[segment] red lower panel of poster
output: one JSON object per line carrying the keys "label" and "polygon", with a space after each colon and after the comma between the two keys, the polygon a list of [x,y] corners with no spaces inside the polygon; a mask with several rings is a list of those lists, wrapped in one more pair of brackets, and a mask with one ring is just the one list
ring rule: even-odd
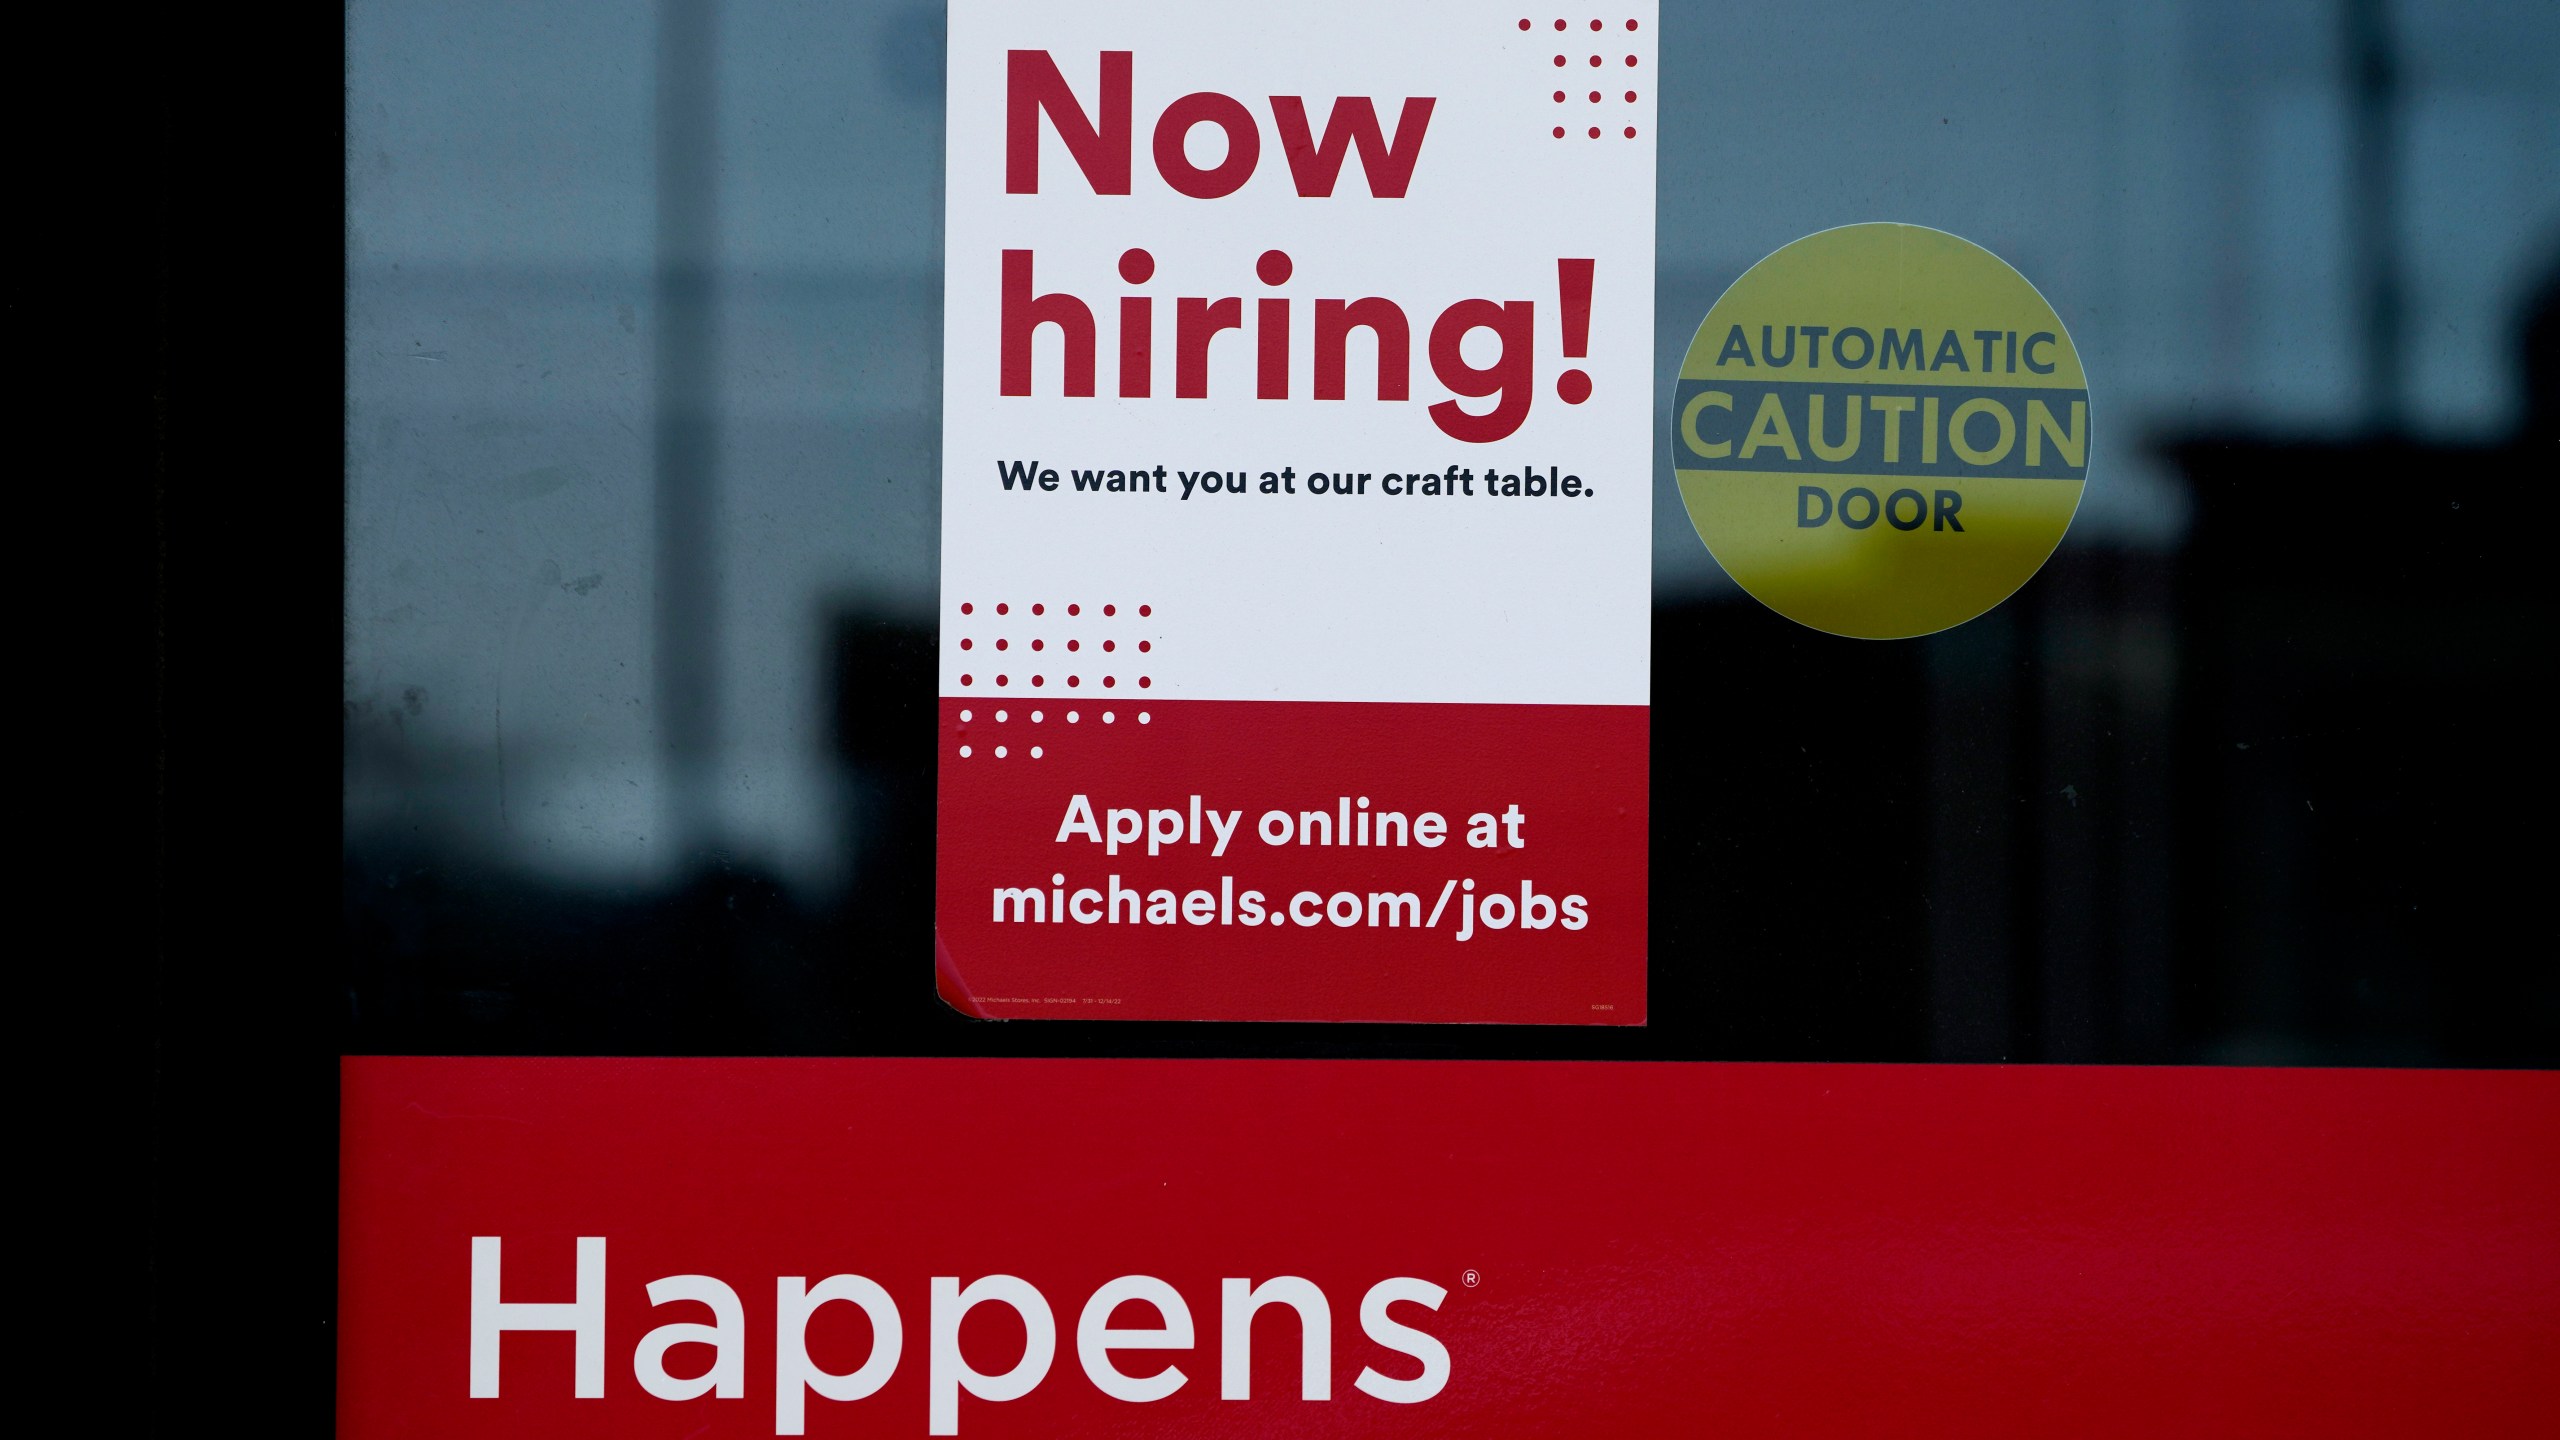
{"label": "red lower panel of poster", "polygon": [[[356,1059],[344,1067],[340,1413],[345,1436],[928,1436],[1414,1435],[1807,1437],[2546,1436],[2560,1407],[2560,1076],[2533,1074],[1366,1062]],[[1245,1284],[1271,1303],[1238,1325],[1224,1292]],[[1088,1311],[1096,1291],[1122,1278],[1134,1299]]]}
{"label": "red lower panel of poster", "polygon": [[1645,1017],[1649,711],[1643,707],[1050,699],[941,701],[936,977],[953,1006],[986,1018],[1283,1020],[1642,1024]]}

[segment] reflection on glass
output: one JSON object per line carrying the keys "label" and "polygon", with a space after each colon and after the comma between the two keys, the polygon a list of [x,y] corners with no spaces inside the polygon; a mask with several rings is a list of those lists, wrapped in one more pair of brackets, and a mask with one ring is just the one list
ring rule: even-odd
{"label": "reflection on glass", "polygon": [[[2507,949],[2533,898],[2509,822],[2550,794],[2525,700],[2550,648],[2524,501],[2555,436],[2554,265],[2560,263],[2560,15],[2544,4],[2123,3],[2070,7],[1982,3],[1896,17],[1759,6],[1665,15],[1658,375],[1724,285],[1768,250],[1818,228],[1876,218],[1943,226],[2013,260],[2066,315],[2104,412],[2089,499],[2062,554],[2010,605],[1929,641],[1867,646],[1805,632],[1739,598],[1687,528],[1665,462],[1657,478],[1656,653],[1719,656],[1713,692],[1662,666],[1655,725],[1710,741],[1657,753],[1655,1026],[1609,1053],[1776,1057],[2546,1064],[2560,1058],[2560,975]],[[932,629],[937,538],[942,61],[941,8],[927,4],[395,5],[366,0],[349,10],[345,963],[355,1049],[897,1051],[996,1045],[929,996]]]}

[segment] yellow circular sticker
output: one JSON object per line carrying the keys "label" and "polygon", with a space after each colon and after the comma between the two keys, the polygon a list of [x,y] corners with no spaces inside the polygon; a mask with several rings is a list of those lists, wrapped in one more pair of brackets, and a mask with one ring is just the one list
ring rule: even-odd
{"label": "yellow circular sticker", "polygon": [[2085,376],[2071,340],[2052,308],[2026,279],[1991,252],[1942,230],[1876,222],[1823,231],[1788,244],[1745,272],[1711,308],[1684,358],[1675,395],[1672,444],[1679,489],[1696,530],[1719,563],[1753,596],[1790,619],[1836,635],[1878,639],[1917,637],[1958,625],[1993,608],[2033,577],[2067,531],[2085,487],[2090,418]]}

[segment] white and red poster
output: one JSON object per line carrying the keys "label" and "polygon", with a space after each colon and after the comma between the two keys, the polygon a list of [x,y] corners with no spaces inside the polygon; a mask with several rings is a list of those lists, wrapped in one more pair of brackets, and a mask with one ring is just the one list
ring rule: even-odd
{"label": "white and red poster", "polygon": [[1655,14],[1650,2],[1559,20],[1482,7],[1326,1],[1247,15],[1228,6],[959,0],[949,30],[936,977],[949,1002],[978,1016],[1641,1024],[1645,1018]]}

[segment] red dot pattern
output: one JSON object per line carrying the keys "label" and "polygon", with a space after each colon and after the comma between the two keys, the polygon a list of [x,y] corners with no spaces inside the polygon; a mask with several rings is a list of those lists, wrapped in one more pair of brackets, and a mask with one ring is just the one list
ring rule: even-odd
{"label": "red dot pattern", "polygon": [[[1013,635],[988,636],[997,652],[1011,651]],[[1046,635],[1025,637],[1030,651],[1045,653],[1048,647]],[[981,637],[977,635],[958,636],[958,648],[964,652],[974,651]],[[1014,680],[1009,672],[993,675],[992,684],[998,688],[1010,688]],[[1046,688],[1048,677],[1044,672],[1026,676],[1029,687]],[[1082,652],[1082,637],[1065,637],[1064,648],[1071,653]],[[1120,646],[1114,637],[1100,640],[1100,649],[1107,654],[1116,654]],[[1084,678],[1080,673],[1062,676],[1064,685],[1080,689]],[[1044,601],[1029,605],[1029,616],[1046,617],[1048,607]],[[975,673],[962,673],[958,681],[963,688],[974,688],[978,683]],[[1154,648],[1152,639],[1140,639],[1135,642],[1140,654],[1151,654]],[[1114,673],[1099,677],[1104,688],[1116,688],[1120,677]],[[958,613],[966,618],[978,612],[974,602],[962,602]],[[1081,602],[1065,606],[1066,616],[1080,617],[1084,611]],[[998,602],[993,609],[997,616],[1010,616],[1011,602]],[[1102,616],[1116,618],[1119,610],[1116,602],[1101,606]],[[1153,605],[1140,604],[1136,612],[1138,618],[1153,618]],[[1152,688],[1152,676],[1136,676],[1140,688]]]}
{"label": "red dot pattern", "polygon": [[[1588,66],[1597,69],[1608,64],[1608,56],[1592,52],[1584,57]],[[1587,139],[1600,140],[1608,134],[1607,127],[1591,126],[1581,131]],[[1592,18],[1587,21],[1588,30],[1596,36],[1606,31],[1608,27],[1604,19]],[[1552,53],[1551,62],[1554,67],[1562,68],[1572,64],[1573,56],[1562,53]],[[1563,140],[1573,133],[1570,127],[1559,125],[1550,128],[1551,138]],[[1572,28],[1570,22],[1562,17],[1551,21],[1553,30],[1561,34]],[[1625,139],[1636,139],[1639,132],[1635,126],[1625,126],[1617,132]],[[1587,96],[1589,103],[1602,103],[1607,98],[1601,90],[1591,90]],[[1551,99],[1556,103],[1565,103],[1570,98],[1565,90],[1553,90]],[[1642,27],[1637,19],[1630,18],[1623,21],[1625,31],[1636,32]],[[1517,20],[1517,27],[1524,32],[1534,29],[1534,21],[1528,17]],[[1624,66],[1632,68],[1640,64],[1640,56],[1628,54],[1623,57]],[[1624,93],[1624,102],[1634,104],[1640,99],[1637,91],[1629,90]]]}

